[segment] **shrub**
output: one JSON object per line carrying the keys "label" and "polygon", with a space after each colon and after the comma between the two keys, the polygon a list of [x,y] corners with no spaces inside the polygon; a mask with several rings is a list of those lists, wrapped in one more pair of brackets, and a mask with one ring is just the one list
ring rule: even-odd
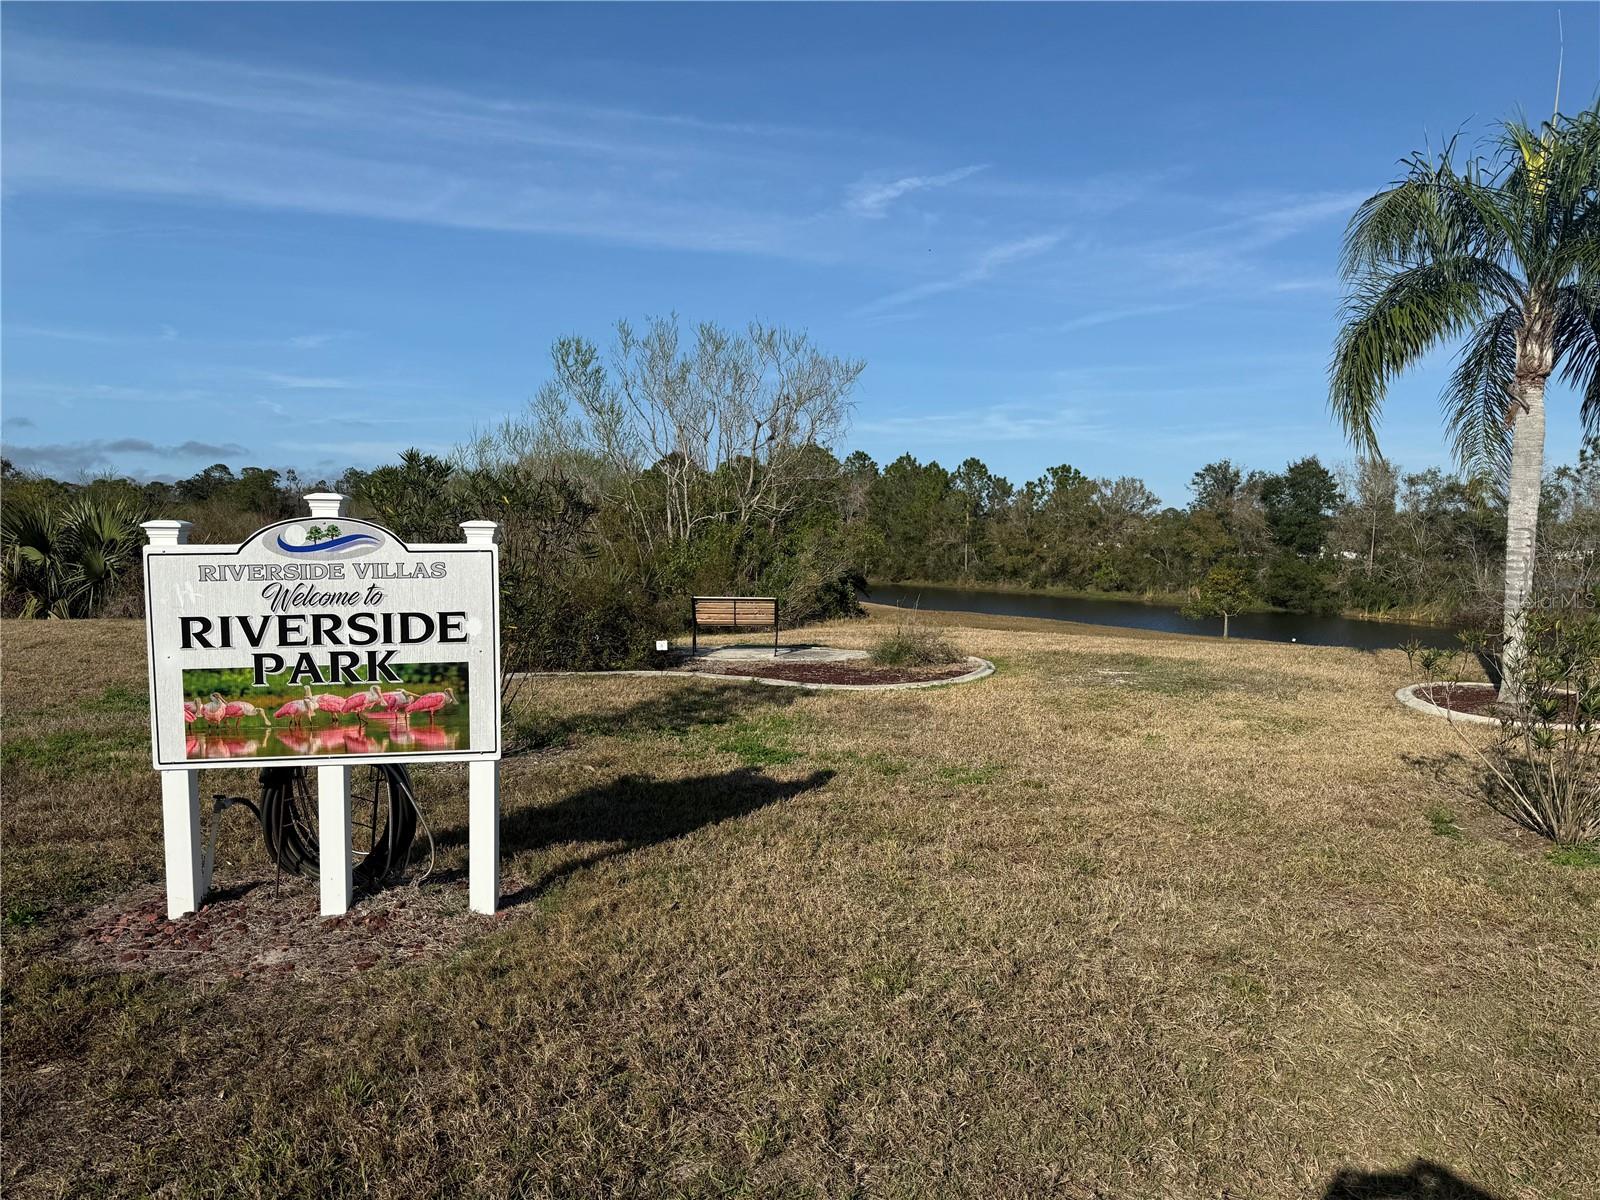
{"label": "shrub", "polygon": [[85,495],[58,501],[39,495],[8,501],[0,518],[6,612],[26,618],[94,617],[139,574],[144,536],[140,526],[145,517],[136,504],[123,497],[99,499]]}
{"label": "shrub", "polygon": [[1499,738],[1488,760],[1496,805],[1525,826],[1565,846],[1600,839],[1600,617],[1593,613],[1536,611],[1527,618],[1523,656],[1512,669],[1511,691],[1518,698],[1505,709]]}
{"label": "shrub", "polygon": [[874,641],[869,651],[870,661],[879,666],[935,666],[959,661],[965,656],[935,628],[904,618]]}
{"label": "shrub", "polygon": [[1566,847],[1600,840],[1600,614],[1580,606],[1536,608],[1527,617],[1524,652],[1505,682],[1512,700],[1502,705],[1499,734],[1486,749],[1457,728],[1458,735],[1484,766],[1487,797],[1492,806],[1525,827]]}

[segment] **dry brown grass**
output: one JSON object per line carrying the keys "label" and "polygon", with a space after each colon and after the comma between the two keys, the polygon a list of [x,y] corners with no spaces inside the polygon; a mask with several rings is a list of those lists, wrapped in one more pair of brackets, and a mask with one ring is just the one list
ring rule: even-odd
{"label": "dry brown grass", "polygon": [[[641,1195],[1347,1197],[1335,1175],[1436,1161],[1499,1198],[1589,1197],[1599,1192],[1600,872],[1552,864],[1540,845],[1468,799],[1469,772],[1443,727],[1394,703],[1403,655],[1113,633],[1051,623],[980,617],[950,630],[965,650],[995,660],[998,674],[975,685],[903,693],[823,692],[639,676],[539,680],[519,721],[534,750],[504,764],[507,916],[420,960],[349,975],[261,980],[88,966],[68,953],[74,921],[160,877],[159,802],[144,743],[142,642],[133,623],[4,625],[5,1195]],[[463,772],[442,766],[419,773],[449,873],[462,865]],[[229,830],[218,883],[258,868],[260,851],[241,821]],[[871,620],[805,632],[820,641],[866,647]]]}

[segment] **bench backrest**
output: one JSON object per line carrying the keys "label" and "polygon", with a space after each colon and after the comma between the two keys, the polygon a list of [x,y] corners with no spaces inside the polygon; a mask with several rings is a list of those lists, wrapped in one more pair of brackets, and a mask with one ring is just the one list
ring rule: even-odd
{"label": "bench backrest", "polygon": [[778,601],[772,597],[696,596],[692,600],[693,620],[696,625],[738,628],[777,626]]}

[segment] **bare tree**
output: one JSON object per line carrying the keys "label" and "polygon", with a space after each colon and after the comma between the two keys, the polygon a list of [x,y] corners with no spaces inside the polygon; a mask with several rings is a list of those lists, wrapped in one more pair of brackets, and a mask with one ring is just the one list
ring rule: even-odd
{"label": "bare tree", "polygon": [[865,363],[822,354],[804,333],[754,322],[740,335],[709,322],[697,325],[692,346],[683,346],[677,317],[650,318],[641,332],[621,320],[607,366],[594,346],[580,337],[561,339],[552,350],[554,374],[540,389],[513,441],[528,452],[590,462],[597,486],[625,507],[647,548],[684,542],[705,522],[776,523],[804,498],[807,484],[839,471],[830,453],[847,427],[853,390]]}

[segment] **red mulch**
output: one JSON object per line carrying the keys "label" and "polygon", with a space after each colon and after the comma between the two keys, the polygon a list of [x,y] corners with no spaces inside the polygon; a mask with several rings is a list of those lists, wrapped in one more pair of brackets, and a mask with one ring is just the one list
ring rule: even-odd
{"label": "red mulch", "polygon": [[400,884],[369,896],[358,893],[347,915],[321,918],[316,880],[285,876],[275,896],[272,876],[222,885],[199,911],[175,921],[166,920],[164,891],[160,885],[146,885],[88,912],[70,928],[67,957],[107,969],[205,978],[342,977],[383,965],[398,965],[452,949],[487,926],[488,918],[467,912],[465,882],[439,882],[419,889]]}
{"label": "red mulch", "polygon": [[957,678],[975,669],[971,662],[925,667],[887,667],[852,660],[843,662],[737,663],[714,666],[693,664],[685,668],[691,672],[712,675],[749,676],[803,683],[878,685],[912,682],[928,682]]}
{"label": "red mulch", "polygon": [[[1417,688],[1415,693],[1419,698],[1451,712],[1500,718],[1505,711],[1500,704],[1495,689],[1487,686],[1435,684]],[[1570,721],[1575,714],[1575,701],[1569,696],[1566,707],[1566,712],[1557,717],[1557,721]]]}

